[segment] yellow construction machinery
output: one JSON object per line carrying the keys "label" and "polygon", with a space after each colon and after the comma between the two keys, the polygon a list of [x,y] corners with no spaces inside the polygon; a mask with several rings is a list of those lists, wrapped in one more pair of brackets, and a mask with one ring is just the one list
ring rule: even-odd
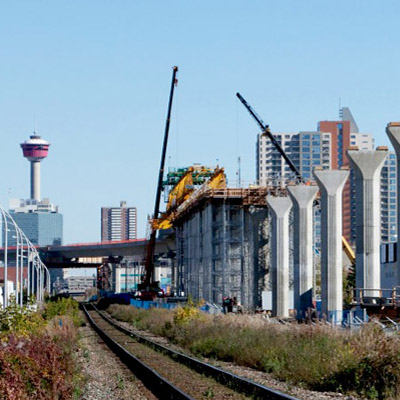
{"label": "yellow construction machinery", "polygon": [[223,168],[217,167],[214,169],[202,166],[195,165],[188,168],[186,172],[169,192],[166,212],[162,214],[160,218],[153,220],[153,229],[157,230],[168,229],[172,228],[173,219],[175,210],[182,204],[191,197],[200,184],[206,185],[209,189],[221,189],[226,188],[226,176]]}
{"label": "yellow construction machinery", "polygon": [[343,250],[350,261],[352,265],[355,265],[355,259],[356,259],[354,251],[344,236],[342,236],[342,242]]}

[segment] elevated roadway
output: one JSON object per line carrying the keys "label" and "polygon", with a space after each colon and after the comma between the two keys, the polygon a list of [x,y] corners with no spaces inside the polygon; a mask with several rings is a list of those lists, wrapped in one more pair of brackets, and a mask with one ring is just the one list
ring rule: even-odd
{"label": "elevated roadway", "polygon": [[[58,246],[49,246],[37,248],[43,262],[50,268],[80,268],[95,267],[102,263],[98,261],[90,262],[90,259],[101,258],[107,257],[116,260],[121,259],[125,256],[138,256],[144,259],[148,242],[148,239],[138,239],[134,240],[130,240],[111,242],[85,243],[81,243]],[[156,241],[155,255],[168,254],[175,250],[175,238],[170,236]],[[15,246],[8,248],[9,256],[15,257]],[[0,259],[4,257],[4,248],[0,248]],[[88,259],[86,262],[80,259]]]}

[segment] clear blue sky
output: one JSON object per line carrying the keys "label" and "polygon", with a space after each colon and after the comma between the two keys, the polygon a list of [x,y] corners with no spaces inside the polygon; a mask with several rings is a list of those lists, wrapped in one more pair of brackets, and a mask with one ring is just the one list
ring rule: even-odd
{"label": "clear blue sky", "polygon": [[187,166],[196,162],[208,165],[220,164],[226,168],[230,182],[234,184],[238,156],[242,157],[242,178],[247,181],[255,180],[255,141],[258,128],[234,95],[239,90],[274,131],[314,130],[319,120],[337,119],[339,98],[344,106],[350,107],[361,131],[374,134],[376,145],[389,144],[384,132],[387,122],[400,119],[400,31],[399,27],[400,3],[396,1],[266,1],[199,1],[69,0],[61,1],[20,0],[0,2],[0,128],[2,142],[0,148],[0,203],[8,208],[8,197],[28,198],[29,194],[29,163],[23,159],[19,144],[31,135],[35,113],[38,133],[51,143],[49,156],[42,164],[42,197],[50,197],[64,215],[64,243],[96,241],[100,240],[100,207],[117,206],[122,199],[138,208],[139,236],[146,232],[146,215],[152,213],[172,68],[179,65],[179,83],[174,104],[168,155],[168,166]]}

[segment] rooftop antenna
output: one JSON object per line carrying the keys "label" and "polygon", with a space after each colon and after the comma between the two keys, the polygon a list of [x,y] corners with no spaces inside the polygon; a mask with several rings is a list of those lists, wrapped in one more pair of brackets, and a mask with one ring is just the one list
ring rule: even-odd
{"label": "rooftop antenna", "polygon": [[34,112],[34,126],[33,135],[36,136],[37,136],[36,127],[36,116]]}

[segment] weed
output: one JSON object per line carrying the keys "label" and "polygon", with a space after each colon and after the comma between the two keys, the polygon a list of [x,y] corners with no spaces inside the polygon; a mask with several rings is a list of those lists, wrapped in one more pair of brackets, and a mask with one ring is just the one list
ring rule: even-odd
{"label": "weed", "polygon": [[117,375],[117,388],[121,390],[123,390],[125,387],[125,385],[123,377],[119,375]]}
{"label": "weed", "polygon": [[208,387],[207,390],[202,393],[203,397],[208,398],[206,399],[214,398],[214,393],[212,388],[210,387]]}
{"label": "weed", "polygon": [[82,354],[85,359],[88,360],[90,359],[90,353],[88,349],[86,348],[84,349]]}

